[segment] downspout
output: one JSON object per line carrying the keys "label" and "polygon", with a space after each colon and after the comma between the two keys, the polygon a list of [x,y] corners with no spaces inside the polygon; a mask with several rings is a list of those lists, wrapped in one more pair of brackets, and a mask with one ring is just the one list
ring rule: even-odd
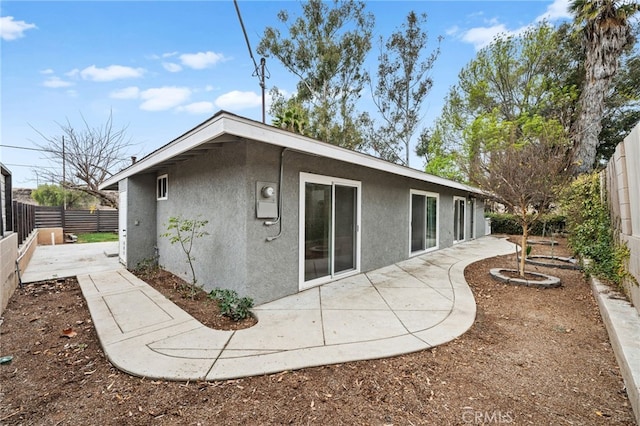
{"label": "downspout", "polygon": [[279,231],[277,235],[267,237],[266,240],[267,242],[271,242],[279,238],[282,234],[282,221],[283,195],[283,190],[282,192],[283,185],[284,153],[290,148],[283,148],[281,152],[280,159],[280,164],[278,188],[279,188],[278,211],[278,216],[275,220],[271,221],[265,221],[264,224],[266,226],[271,226],[279,223]]}

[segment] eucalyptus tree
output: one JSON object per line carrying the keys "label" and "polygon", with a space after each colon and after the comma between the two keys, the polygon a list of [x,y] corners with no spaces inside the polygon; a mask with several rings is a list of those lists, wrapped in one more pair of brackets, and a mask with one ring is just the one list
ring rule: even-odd
{"label": "eucalyptus tree", "polygon": [[599,145],[599,137],[602,127],[602,119],[605,109],[605,101],[612,81],[618,69],[620,58],[624,51],[634,40],[629,19],[640,10],[640,4],[635,0],[573,0],[570,4],[570,9],[574,14],[576,24],[581,25],[585,52],[585,76],[579,103],[579,116],[576,122],[573,134],[574,138],[576,173],[590,172],[595,166],[597,149]]}
{"label": "eucalyptus tree", "polygon": [[359,117],[355,108],[368,77],[362,65],[371,47],[372,31],[374,23],[373,15],[366,12],[364,2],[351,0],[326,2],[319,0],[311,0],[302,4],[302,15],[293,20],[287,10],[280,11],[277,16],[280,23],[288,28],[288,34],[282,34],[278,28],[267,26],[257,49],[260,54],[275,57],[288,70],[298,78],[296,99],[307,111],[309,122],[308,132],[321,140],[354,149],[363,143],[358,124]]}
{"label": "eucalyptus tree", "polygon": [[381,51],[378,57],[377,82],[373,91],[373,99],[383,123],[376,133],[376,137],[371,140],[373,150],[383,158],[409,166],[411,142],[421,120],[422,106],[434,82],[429,73],[440,53],[439,46],[429,54],[424,53],[427,46],[428,38],[425,30],[427,18],[426,14],[417,14],[411,10],[399,30],[392,33],[385,43],[380,36]]}

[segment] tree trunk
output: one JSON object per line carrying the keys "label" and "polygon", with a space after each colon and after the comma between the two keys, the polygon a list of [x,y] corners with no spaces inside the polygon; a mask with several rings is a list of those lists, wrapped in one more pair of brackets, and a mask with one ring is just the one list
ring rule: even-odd
{"label": "tree trunk", "polygon": [[525,274],[525,261],[527,249],[527,242],[529,230],[527,225],[523,225],[523,231],[521,243],[521,248],[520,259],[519,272],[520,276],[524,278]]}
{"label": "tree trunk", "polygon": [[593,24],[593,27],[585,29],[586,49],[585,70],[586,74],[583,88],[579,102],[579,115],[574,132],[574,163],[576,167],[576,174],[590,172],[595,167],[597,149],[599,145],[599,137],[602,127],[602,118],[606,96],[611,82],[617,71],[619,58],[629,40],[629,29],[625,23],[617,22],[613,19],[609,19],[602,23]]}

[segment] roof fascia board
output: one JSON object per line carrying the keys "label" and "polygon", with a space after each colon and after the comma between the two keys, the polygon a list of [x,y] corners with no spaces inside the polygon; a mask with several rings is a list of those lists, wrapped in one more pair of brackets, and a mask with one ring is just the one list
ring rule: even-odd
{"label": "roof fascia board", "polygon": [[317,141],[311,138],[267,125],[232,114],[222,112],[166,145],[106,180],[100,186],[100,190],[116,184],[120,181],[170,159],[175,156],[186,152],[202,144],[213,140],[225,134],[291,149],[310,155],[324,157],[370,168],[446,187],[480,195],[486,195],[482,190],[460,183],[395,164],[361,153],[327,143]]}
{"label": "roof fascia board", "polygon": [[102,189],[116,184],[120,181],[141,172],[162,162],[170,159],[177,155],[184,153],[204,143],[222,135],[224,133],[222,120],[220,115],[204,123],[170,143],[160,148],[127,168],[104,181],[99,187]]}
{"label": "roof fascia board", "polygon": [[290,132],[272,127],[267,128],[237,116],[225,117],[225,131],[239,137],[250,139],[283,147],[309,154],[338,160],[407,177],[414,179],[481,195],[486,195],[480,189],[419,171],[408,167],[401,166],[351,150],[325,143]]}

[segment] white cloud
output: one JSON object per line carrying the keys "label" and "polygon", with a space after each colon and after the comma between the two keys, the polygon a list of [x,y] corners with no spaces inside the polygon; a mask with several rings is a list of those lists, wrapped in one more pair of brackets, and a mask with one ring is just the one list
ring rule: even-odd
{"label": "white cloud", "polygon": [[237,110],[250,108],[260,106],[262,103],[262,97],[254,92],[231,91],[220,96],[215,101],[215,105],[220,108]]}
{"label": "white cloud", "polygon": [[66,91],[66,92],[69,97],[73,97],[74,98],[78,96],[78,92],[76,90],[70,89]]}
{"label": "white cloud", "polygon": [[109,95],[110,98],[117,99],[135,99],[139,98],[140,94],[139,88],[135,86],[129,87],[113,91]]}
{"label": "white cloud", "polygon": [[144,74],[145,70],[141,68],[134,68],[118,65],[111,65],[105,68],[99,68],[94,65],[92,65],[80,71],[80,74],[83,79],[99,82],[106,82],[121,79],[141,77]]}
{"label": "white cloud", "polygon": [[514,32],[509,31],[504,24],[496,24],[489,27],[480,27],[472,28],[464,32],[461,38],[465,42],[473,44],[476,50],[479,50],[488,45],[495,39],[495,37],[501,34],[507,35]]}
{"label": "white cloud", "polygon": [[74,83],[62,80],[59,77],[53,76],[48,78],[48,79],[44,81],[43,86],[51,88],[59,88],[72,86]]}
{"label": "white cloud", "polygon": [[165,69],[166,70],[173,73],[178,72],[182,70],[182,67],[178,64],[170,62],[163,62],[162,65]]}
{"label": "white cloud", "polygon": [[206,85],[204,90],[207,92],[209,92],[215,90],[214,86],[210,85]]}
{"label": "white cloud", "polygon": [[187,112],[191,114],[199,114],[212,113],[214,110],[214,104],[210,102],[206,101],[197,102],[182,106],[178,107],[178,111],[183,111]]}
{"label": "white cloud", "polygon": [[455,35],[459,32],[460,28],[456,25],[455,25],[452,27],[448,28],[445,32],[446,35],[451,36]]}
{"label": "white cloud", "polygon": [[216,53],[211,51],[205,52],[200,52],[193,54],[184,54],[180,55],[180,59],[183,65],[195,69],[204,69],[213,66],[219,62],[226,60],[223,54]]}
{"label": "white cloud", "polygon": [[41,70],[40,73],[44,75],[50,75],[54,73],[54,70],[52,69],[44,69],[46,70]]}
{"label": "white cloud", "polygon": [[536,23],[545,20],[552,22],[563,19],[571,19],[572,15],[569,11],[569,0],[555,0],[552,4],[548,6],[546,12],[536,18]]}
{"label": "white cloud", "polygon": [[75,78],[80,74],[80,70],[76,68],[77,69],[74,69],[65,73],[65,75],[71,78]]}
{"label": "white cloud", "polygon": [[38,28],[35,24],[27,23],[24,21],[16,21],[13,16],[4,16],[0,18],[0,36],[3,40],[10,41],[23,37],[26,30]]}
{"label": "white cloud", "polygon": [[140,98],[145,101],[140,105],[140,109],[150,111],[159,111],[173,108],[187,101],[191,95],[191,90],[184,87],[166,86],[164,87],[148,89],[140,92]]}

